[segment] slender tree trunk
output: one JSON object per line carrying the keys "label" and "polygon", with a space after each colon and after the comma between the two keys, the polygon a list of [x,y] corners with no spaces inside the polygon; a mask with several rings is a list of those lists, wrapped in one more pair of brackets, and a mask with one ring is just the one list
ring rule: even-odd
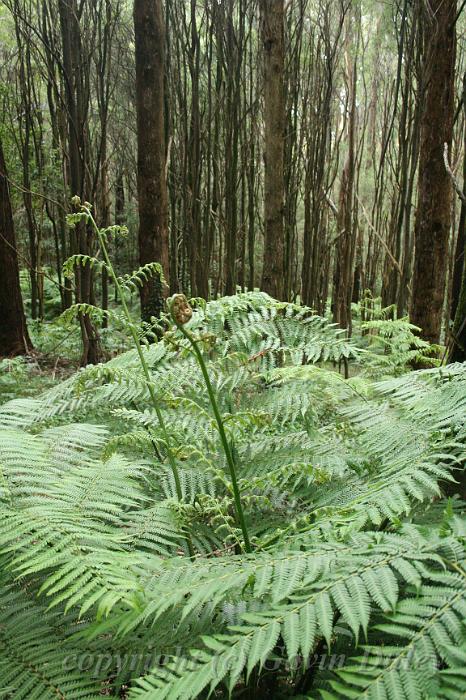
{"label": "slender tree trunk", "polygon": [[200,193],[202,173],[201,168],[201,126],[200,103],[200,61],[201,47],[197,24],[197,0],[191,0],[190,13],[190,42],[188,50],[188,61],[191,90],[191,107],[189,131],[188,136],[187,163],[188,169],[186,174],[190,203],[187,225],[188,243],[188,265],[190,272],[190,285],[193,296],[201,295],[207,298],[208,290],[203,283],[202,267],[205,261],[201,247],[202,238],[201,227],[201,200]]}
{"label": "slender tree trunk", "polygon": [[[466,203],[462,199],[454,259],[454,265],[452,287],[451,319],[453,323],[450,342],[449,362],[466,362],[466,236]],[[463,194],[466,194],[466,73],[463,78],[463,93],[462,98],[465,117],[463,144],[464,151],[463,156]]]}
{"label": "slender tree trunk", "polygon": [[354,236],[354,197],[356,173],[356,139],[357,117],[356,97],[357,81],[357,59],[352,57],[349,50],[353,23],[356,19],[356,15],[347,15],[347,33],[345,53],[347,80],[348,108],[347,126],[348,146],[348,152],[341,178],[341,182],[337,220],[337,233],[338,239],[336,253],[335,284],[334,304],[333,315],[334,321],[351,334],[352,327],[351,310],[352,289],[354,276],[353,266],[355,245]]}
{"label": "slender tree trunk", "polygon": [[[120,171],[117,177],[115,187],[114,210],[115,225],[123,226],[125,219],[125,193],[123,175]],[[120,268],[122,243],[120,237],[116,237],[114,244],[114,258],[115,268],[119,271]],[[117,291],[115,287],[114,294],[115,294],[114,299],[117,303]]]}
{"label": "slender tree trunk", "polygon": [[[457,308],[462,291],[462,282],[465,256],[466,234],[466,202],[461,200],[461,205],[454,259],[454,264],[452,286],[452,297],[450,313],[451,320],[455,320]],[[463,77],[463,90],[462,99],[463,111],[465,120],[463,130],[463,195],[466,191],[466,72]]]}
{"label": "slender tree trunk", "polygon": [[[99,206],[99,223],[102,228],[109,226],[110,222],[110,203],[108,179],[107,144],[106,125],[103,124],[104,135],[102,137],[102,152],[101,173],[99,185],[100,189]],[[105,267],[102,271],[101,283],[102,299],[102,310],[108,310],[109,295],[108,284],[108,273]],[[102,324],[103,329],[108,327],[108,317],[104,316]]]}
{"label": "slender tree trunk", "polygon": [[[256,186],[256,121],[253,115],[255,106],[257,108],[253,67],[253,42],[250,36],[249,41],[249,63],[248,67],[249,99],[249,103],[252,114],[248,122],[249,140],[249,144],[247,158],[247,181],[248,213],[248,287],[250,291],[254,290],[255,284],[255,255],[256,221],[255,190]],[[252,16],[248,19],[252,24]]]}
{"label": "slender tree trunk", "polygon": [[265,234],[262,279],[262,290],[279,299],[283,298],[284,288],[284,145],[285,125],[284,76],[284,0],[261,0],[261,32],[264,55],[264,111],[265,157],[264,208]]}
{"label": "slender tree trunk", "polygon": [[0,321],[0,356],[12,356],[26,353],[33,348],[28,334],[20,286],[18,261],[15,236],[5,160],[1,140],[0,143]]}
{"label": "slender tree trunk", "polygon": [[[462,283],[460,292],[457,303],[455,317],[452,330],[452,335],[451,348],[449,358],[450,362],[466,362],[466,265],[464,265],[463,270]],[[463,259],[466,254],[466,245],[463,250]]]}
{"label": "slender tree trunk", "polygon": [[[79,196],[85,200],[90,197],[89,170],[89,142],[87,124],[87,112],[89,105],[89,96],[81,33],[78,3],[74,0],[59,0],[59,11],[63,50],[63,67],[65,86],[65,97],[68,121],[68,158],[70,194]],[[81,329],[82,345],[81,365],[94,364],[99,362],[101,355],[100,339],[96,328],[88,314],[80,314],[79,320]],[[90,265],[75,268],[75,279],[76,301],[80,303],[92,303],[91,298],[92,278]],[[90,254],[91,250],[92,234],[84,224],[79,224],[72,232],[71,253]]]}
{"label": "slender tree trunk", "polygon": [[[237,282],[238,224],[237,184],[238,176],[237,172],[239,155],[239,123],[238,112],[240,108],[240,77],[242,42],[241,23],[244,19],[244,12],[239,29],[236,33],[233,21],[233,1],[229,0],[225,20],[225,48],[224,53],[226,80],[226,99],[225,106],[226,110],[225,139],[225,259],[224,263],[225,277],[225,294],[230,295],[235,294]],[[240,7],[241,16],[243,7]]]}
{"label": "slender tree trunk", "polygon": [[415,252],[411,314],[411,321],[421,328],[424,339],[434,343],[439,343],[445,293],[446,273],[451,217],[451,183],[445,168],[443,157],[444,143],[451,147],[454,112],[454,82],[456,47],[455,19],[456,15],[456,0],[430,0],[431,16],[423,6],[420,21],[422,26],[424,43],[424,70],[425,100],[421,123],[421,134],[417,212],[415,228]]}
{"label": "slender tree trunk", "polygon": [[[161,0],[135,0],[133,13],[135,34],[137,132],[138,150],[137,171],[139,215],[139,256],[141,265],[158,261],[162,266],[165,278],[169,281],[168,204],[165,171],[164,91],[165,31]],[[163,304],[162,286],[160,279],[153,278],[144,284],[141,290],[141,313],[144,320],[160,315]]]}

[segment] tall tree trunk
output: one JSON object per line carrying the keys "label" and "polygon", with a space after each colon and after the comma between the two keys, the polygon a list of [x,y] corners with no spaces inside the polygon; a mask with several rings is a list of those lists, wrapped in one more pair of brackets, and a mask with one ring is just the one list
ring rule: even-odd
{"label": "tall tree trunk", "polygon": [[[135,0],[133,13],[135,36],[137,134],[138,150],[137,171],[139,215],[139,256],[141,265],[158,261],[162,266],[165,278],[169,281],[168,204],[165,171],[164,88],[165,32],[161,0]],[[160,279],[153,278],[144,284],[141,290],[141,313],[144,320],[160,315],[163,304],[162,286]]]}
{"label": "tall tree trunk", "polygon": [[8,180],[2,145],[0,140],[0,320],[0,356],[12,356],[26,353],[33,348],[28,334],[21,293],[17,252],[11,205],[9,193]]}
{"label": "tall tree trunk", "polygon": [[[89,106],[88,76],[84,59],[78,3],[74,0],[59,0],[59,11],[63,50],[63,70],[65,85],[65,97],[68,121],[68,159],[70,194],[79,196],[83,200],[89,200],[91,189],[89,182],[89,140],[87,114]],[[96,328],[88,314],[80,314],[79,318],[81,330],[82,346],[81,365],[94,364],[99,362],[101,355],[100,339]],[[92,281],[91,269],[89,265],[75,267],[75,275],[76,303],[92,303],[91,295]],[[71,253],[89,255],[92,247],[92,232],[83,224],[79,224],[72,232]]]}
{"label": "tall tree trunk", "polygon": [[190,200],[189,215],[187,223],[188,243],[188,265],[190,272],[190,285],[192,295],[208,297],[208,289],[203,282],[202,268],[204,262],[201,247],[202,236],[201,229],[201,201],[200,192],[202,172],[201,167],[201,126],[200,103],[200,61],[201,47],[197,24],[197,0],[191,0],[190,13],[190,42],[187,59],[189,70],[191,90],[191,108],[188,141],[187,161],[188,171],[186,175]]}
{"label": "tall tree trunk", "polygon": [[[125,193],[123,175],[121,171],[117,177],[115,187],[114,210],[115,225],[123,226],[125,222]],[[116,237],[114,244],[114,264],[117,271],[120,271],[121,257],[122,248],[123,248],[122,242],[120,237]],[[114,294],[115,292],[115,303],[117,300],[117,291],[115,287]]]}
{"label": "tall tree trunk", "polygon": [[224,264],[225,276],[225,295],[235,294],[237,282],[238,224],[237,198],[239,145],[239,125],[238,112],[240,108],[240,79],[242,40],[242,23],[244,19],[243,7],[239,8],[241,18],[240,27],[236,33],[233,21],[233,13],[234,3],[229,0],[225,20],[225,45],[224,54],[226,79],[225,128],[225,260]]}
{"label": "tall tree trunk", "polygon": [[[466,202],[463,198],[461,205],[457,236],[454,259],[454,266],[452,284],[452,297],[450,313],[451,321],[455,320],[458,305],[462,290],[462,283],[464,267],[466,238]],[[463,165],[462,169],[463,181],[463,194],[466,194],[466,72],[463,77],[463,83],[462,104],[465,120],[463,130]]]}
{"label": "tall tree trunk", "polygon": [[264,53],[264,120],[265,144],[264,217],[265,232],[262,280],[262,290],[279,299],[283,298],[284,288],[284,145],[285,125],[284,74],[284,0],[261,0],[261,34]]}
{"label": "tall tree trunk", "polygon": [[[466,265],[464,265],[463,270],[462,283],[456,307],[456,312],[452,330],[452,334],[451,349],[449,355],[449,362],[466,362]],[[466,245],[463,250],[463,260],[466,253]]]}
{"label": "tall tree trunk", "polygon": [[[353,25],[360,17],[359,13],[347,15],[347,31],[345,53],[347,92],[347,129],[348,151],[341,178],[341,182],[337,220],[337,232],[338,238],[336,252],[335,277],[335,287],[333,305],[333,319],[351,335],[352,328],[351,309],[352,291],[354,275],[353,267],[355,246],[354,205],[354,199],[356,172],[356,140],[357,118],[357,56],[353,57],[350,51]],[[356,47],[359,43],[359,28],[357,42]]]}
{"label": "tall tree trunk", "polygon": [[[99,223],[102,228],[108,227],[110,223],[110,207],[111,205],[109,193],[108,174],[107,147],[106,124],[102,124],[103,133],[102,140],[101,171],[99,185]],[[103,310],[108,310],[109,293],[108,286],[108,273],[106,268],[103,268],[101,280],[102,302],[101,306]],[[108,317],[104,316],[102,323],[102,328],[107,328],[108,324]]]}
{"label": "tall tree trunk", "polygon": [[456,0],[430,0],[431,13],[427,14],[427,9],[422,6],[420,18],[424,42],[424,73],[425,99],[421,122],[421,134],[417,212],[415,228],[415,252],[411,314],[411,321],[421,328],[424,339],[434,343],[439,343],[445,291],[446,271],[451,220],[451,183],[445,168],[443,157],[444,143],[451,147],[454,115],[454,82],[456,47],[455,19],[456,15]]}
{"label": "tall tree trunk", "polygon": [[[110,225],[110,210],[111,206],[109,180],[108,136],[109,126],[109,108],[111,85],[112,57],[112,43],[116,22],[119,12],[119,3],[106,0],[95,6],[94,24],[97,32],[97,42],[95,58],[96,87],[98,110],[100,125],[100,141],[97,153],[97,160],[95,176],[95,185],[98,206],[97,211],[99,227],[105,228]],[[104,311],[108,310],[109,292],[108,286],[109,282],[107,269],[103,267],[101,279],[101,306]],[[106,329],[108,325],[108,316],[104,315],[101,326]]]}
{"label": "tall tree trunk", "polygon": [[[449,356],[449,362],[466,362],[466,235],[466,202],[462,198],[454,260],[454,266],[452,286],[452,300],[450,312],[453,323],[451,334]],[[466,195],[466,73],[463,77],[463,91],[462,100],[465,119],[463,139],[463,195]]]}

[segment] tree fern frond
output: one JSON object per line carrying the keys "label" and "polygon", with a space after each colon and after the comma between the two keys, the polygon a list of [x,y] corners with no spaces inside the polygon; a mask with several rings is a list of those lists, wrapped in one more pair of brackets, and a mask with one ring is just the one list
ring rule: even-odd
{"label": "tree fern frond", "polygon": [[[363,369],[372,361],[334,326],[304,307],[278,302],[259,292],[198,304],[188,327],[205,362],[221,418],[217,421],[197,363],[184,336],[163,317],[160,326],[168,329],[161,341],[140,347],[149,371],[142,373],[136,349],[102,364],[84,369],[32,400],[7,402],[0,410],[0,687],[20,678],[25,688],[11,697],[49,697],[42,680],[32,681],[36,669],[58,689],[54,696],[79,697],[100,693],[113,697],[188,698],[245,694],[254,686],[258,698],[275,678],[281,691],[333,698],[457,698],[463,687],[466,548],[465,505],[458,498],[443,500],[441,488],[465,459],[466,367],[458,365],[415,372],[375,383]],[[232,479],[219,438],[220,423],[226,432],[253,552],[240,555],[241,531],[235,517]],[[72,653],[109,654],[106,672],[76,674],[76,662],[62,676],[59,668],[70,648]],[[323,650],[345,655],[350,661],[340,670],[321,669],[315,659]],[[15,625],[10,609],[18,612],[18,644],[3,654],[2,639]],[[354,362],[361,374],[346,380],[330,366],[342,360]],[[162,431],[148,394],[155,394],[167,424]],[[42,636],[51,660],[47,668],[36,640]],[[177,462],[177,482],[167,459],[167,446]],[[21,665],[28,654],[35,667],[28,670]],[[430,666],[411,662],[427,655]],[[144,343],[145,326],[136,335]]]}
{"label": "tree fern frond", "polygon": [[14,399],[0,406],[0,428],[26,428],[31,426],[42,418],[41,413],[42,404],[41,400],[28,398],[24,399]]}
{"label": "tree fern frond", "polygon": [[131,274],[128,274],[118,278],[121,287],[130,292],[138,292],[141,286],[152,277],[159,277],[161,284],[167,285],[163,273],[162,267],[158,262],[153,262],[143,265]]}
{"label": "tree fern frond", "polygon": [[16,586],[7,585],[3,575],[0,590],[0,686],[2,695],[20,700],[54,700],[58,697],[73,700],[99,698],[104,678],[103,674],[90,674],[78,668],[73,668],[75,659],[79,659],[85,651],[85,647],[79,645],[70,638],[70,620],[57,613],[46,609]]}
{"label": "tree fern frond", "polygon": [[92,269],[96,268],[100,274],[103,270],[109,271],[109,267],[104,261],[92,256],[84,254],[76,254],[71,256],[64,262],[62,267],[64,276],[72,279],[76,267],[84,267],[88,266]]}
{"label": "tree fern frond", "polygon": [[[415,597],[405,599],[399,602],[394,612],[386,616],[386,621],[373,628],[385,634],[384,646],[363,646],[364,656],[354,657],[346,667],[336,672],[338,679],[330,681],[336,698],[358,697],[362,699],[382,696],[390,700],[421,698],[431,695],[429,688],[434,679],[444,685],[444,691],[448,692],[448,685],[456,679],[460,680],[462,675],[455,670],[455,666],[459,666],[463,672],[463,654],[451,654],[451,644],[461,644],[464,638],[464,629],[462,625],[466,610],[466,595],[463,577],[455,574],[444,574],[440,585],[433,586],[428,584],[422,586]],[[449,661],[454,663],[453,668],[437,676],[436,672],[439,664]],[[442,693],[434,697],[446,697]]]}

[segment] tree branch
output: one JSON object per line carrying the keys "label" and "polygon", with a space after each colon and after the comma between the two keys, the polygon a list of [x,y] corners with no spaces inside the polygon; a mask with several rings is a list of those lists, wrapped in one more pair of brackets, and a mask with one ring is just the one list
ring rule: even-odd
{"label": "tree branch", "polygon": [[444,159],[445,169],[451,180],[455,191],[463,204],[466,204],[466,196],[464,192],[460,186],[451,168],[448,159],[448,144],[444,142],[444,151],[443,155]]}

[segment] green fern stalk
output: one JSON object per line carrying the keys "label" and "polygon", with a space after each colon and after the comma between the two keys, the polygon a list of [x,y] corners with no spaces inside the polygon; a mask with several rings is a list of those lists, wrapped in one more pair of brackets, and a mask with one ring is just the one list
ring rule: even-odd
{"label": "green fern stalk", "polygon": [[[164,418],[156,397],[147,363],[141,346],[117,275],[116,274],[107,250],[105,239],[95,221],[90,210],[90,205],[87,203],[81,206],[82,212],[86,214],[97,235],[102,254],[110,276],[113,281],[122,305],[123,311],[128,323],[132,337],[147,384],[152,404],[154,408],[165,443],[169,463],[174,478],[177,497],[179,501],[183,500],[180,477],[178,469],[174,455],[170,445],[170,441]],[[190,556],[194,557],[194,551],[190,537],[188,536],[187,541]]]}
{"label": "green fern stalk", "polygon": [[[229,469],[233,490],[237,519],[243,534],[245,552],[250,553],[252,550],[243,511],[233,455],[226,435],[223,422],[218,406],[213,388],[209,377],[204,359],[196,341],[190,332],[185,329],[184,324],[190,317],[192,312],[188,303],[184,295],[175,295],[169,305],[170,314],[175,324],[191,345],[201,370],[215,418]],[[175,311],[175,306],[181,307],[178,314]]]}

